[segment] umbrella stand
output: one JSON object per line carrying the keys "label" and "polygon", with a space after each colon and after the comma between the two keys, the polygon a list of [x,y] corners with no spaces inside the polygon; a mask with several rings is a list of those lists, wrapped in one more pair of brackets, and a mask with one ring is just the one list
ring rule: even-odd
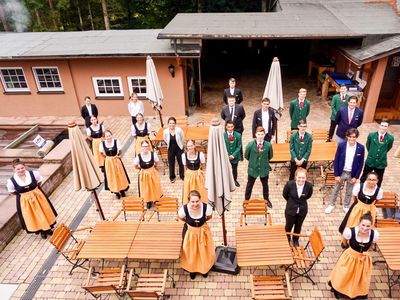
{"label": "umbrella stand", "polygon": [[91,190],[91,191],[94,198],[94,202],[96,206],[96,210],[99,214],[100,217],[104,222],[105,218],[99,199],[98,196],[96,192],[96,189],[95,189]]}

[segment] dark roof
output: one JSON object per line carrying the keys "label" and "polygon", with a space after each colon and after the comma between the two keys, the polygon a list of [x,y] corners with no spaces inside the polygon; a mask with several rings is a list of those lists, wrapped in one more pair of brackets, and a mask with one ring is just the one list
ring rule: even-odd
{"label": "dark roof", "polygon": [[360,65],[376,60],[382,57],[390,55],[395,53],[400,52],[400,35],[396,35],[388,38],[372,42],[361,47],[353,46],[343,46],[339,48],[345,55],[357,64]]}
{"label": "dark roof", "polygon": [[[45,32],[23,33],[0,33],[1,46],[0,49],[0,59],[22,59],[46,57],[47,58],[52,57],[56,58],[63,57],[88,57],[111,56],[175,56],[174,49],[168,40],[158,40],[157,36],[161,30],[156,28],[153,30],[113,30],[69,32]],[[194,51],[189,51],[188,55],[199,54]]]}
{"label": "dark roof", "polygon": [[349,1],[320,1],[306,0],[288,1],[284,0],[280,2],[282,10],[277,12],[257,13],[201,13],[179,14],[159,33],[158,38],[201,38],[205,39],[278,38],[340,38],[361,37],[371,34],[395,34],[400,33],[400,18],[388,3],[365,3],[361,0]]}

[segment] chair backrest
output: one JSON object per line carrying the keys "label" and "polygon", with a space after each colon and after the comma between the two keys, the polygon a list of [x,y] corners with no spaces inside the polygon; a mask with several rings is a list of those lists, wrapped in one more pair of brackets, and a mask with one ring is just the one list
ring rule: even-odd
{"label": "chair backrest", "polygon": [[160,221],[159,214],[162,213],[174,213],[176,216],[179,208],[178,203],[178,198],[172,197],[160,197],[162,198],[158,198],[155,202],[155,211],[157,212],[158,220],[159,221]]}
{"label": "chair backrest", "polygon": [[286,134],[286,138],[285,142],[288,143],[290,142],[291,135],[299,130],[287,130]]}
{"label": "chair backrest", "polygon": [[314,129],[313,128],[312,133],[313,142],[326,142],[329,137],[329,129]]}
{"label": "chair backrest", "polygon": [[178,116],[174,118],[176,119],[176,125],[180,127],[183,126],[188,126],[188,117],[186,116]]}
{"label": "chair backrest", "polygon": [[266,220],[265,221],[265,225],[267,222],[267,217],[269,225],[272,225],[272,220],[271,216],[268,212],[268,208],[267,204],[265,200],[253,199],[249,199],[251,200],[244,200],[243,203],[243,213],[246,220],[246,216],[251,216],[249,215],[256,216],[264,216]]}
{"label": "chair backrest", "polygon": [[164,269],[164,272],[159,274],[141,274],[139,275],[136,287],[133,292],[149,292],[149,296],[151,296],[151,292],[154,296],[154,293],[159,296],[165,293],[165,289],[166,285],[168,271]]}
{"label": "chair backrest", "polygon": [[378,201],[376,201],[375,206],[378,208],[397,208],[398,206],[398,197],[396,193],[394,192],[384,192],[383,194],[383,198]]}
{"label": "chair backrest", "polygon": [[122,198],[122,209],[126,212],[144,212],[144,205],[143,198],[134,196],[130,196]]}
{"label": "chair backrest", "polygon": [[116,294],[123,289],[126,281],[125,264],[120,268],[113,268],[100,270],[97,277],[93,283],[92,272],[94,268],[90,267],[86,281],[82,287],[84,289],[96,297],[96,295],[109,294]]}
{"label": "chair backrest", "polygon": [[279,300],[288,299],[292,299],[292,294],[289,275],[285,271],[285,278],[278,276],[258,276],[250,275],[251,293],[252,299],[281,299]]}
{"label": "chair backrest", "polygon": [[72,234],[72,233],[67,226],[63,223],[61,223],[54,231],[49,241],[56,249],[59,252],[63,250],[70,239],[71,237],[75,239]]}
{"label": "chair backrest", "polygon": [[207,154],[207,149],[208,147],[204,145],[196,145],[196,151],[199,152],[203,152],[206,157]]}
{"label": "chair backrest", "polygon": [[321,233],[317,227],[314,227],[313,231],[312,232],[309,237],[309,242],[310,244],[315,258],[317,259],[324,249],[325,248]]}
{"label": "chair backrest", "polygon": [[324,181],[325,186],[333,186],[331,187],[335,186],[336,182],[335,177],[333,172],[326,172],[325,175],[325,183]]}
{"label": "chair backrest", "polygon": [[379,228],[386,227],[400,227],[400,222],[395,219],[383,219],[377,218],[375,223],[375,227]]}
{"label": "chair backrest", "polygon": [[163,160],[167,160],[168,158],[168,147],[164,146],[159,146],[161,147],[157,147],[158,152]]}

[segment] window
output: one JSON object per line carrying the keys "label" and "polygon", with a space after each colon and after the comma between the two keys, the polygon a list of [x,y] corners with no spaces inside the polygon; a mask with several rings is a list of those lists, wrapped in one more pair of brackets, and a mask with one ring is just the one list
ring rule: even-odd
{"label": "window", "polygon": [[37,86],[38,87],[38,91],[45,92],[52,92],[63,91],[63,87],[61,81],[60,75],[57,67],[32,67]]}
{"label": "window", "polygon": [[97,97],[123,97],[123,91],[121,79],[120,77],[94,77],[92,78],[94,89],[95,89],[95,93]]}
{"label": "window", "polygon": [[30,90],[28,86],[24,72],[22,68],[18,67],[19,68],[0,68],[0,74],[1,80],[3,84],[5,92],[29,92]]}
{"label": "window", "polygon": [[128,84],[130,95],[134,92],[140,97],[146,97],[147,95],[147,90],[146,77],[128,77]]}

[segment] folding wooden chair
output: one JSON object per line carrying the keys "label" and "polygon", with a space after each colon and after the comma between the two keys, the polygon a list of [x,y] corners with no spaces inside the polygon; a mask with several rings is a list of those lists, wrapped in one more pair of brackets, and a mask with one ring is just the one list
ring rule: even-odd
{"label": "folding wooden chair", "polygon": [[129,196],[127,197],[123,197],[122,200],[122,207],[112,219],[112,221],[115,221],[120,215],[123,211],[124,219],[126,221],[127,221],[127,217],[126,213],[129,212],[135,212],[139,213],[139,220],[143,222],[146,212],[144,208],[144,203],[143,198],[134,196]]}
{"label": "folding wooden chair", "polygon": [[82,266],[88,259],[78,259],[77,257],[85,242],[84,240],[79,240],[73,236],[73,232],[91,229],[91,227],[82,227],[72,231],[62,222],[54,231],[49,241],[56,248],[57,252],[62,254],[62,255],[72,266],[72,267],[69,273],[71,276],[74,269],[79,267],[88,270],[88,269]]}
{"label": "folding wooden chair", "polygon": [[168,163],[168,150],[167,146],[161,146],[157,147],[157,150],[160,158],[163,163],[163,175],[165,175],[165,171],[169,164]]}
{"label": "folding wooden chair", "polygon": [[207,156],[207,150],[208,148],[206,144],[204,145],[198,145],[197,143],[196,147],[196,151],[199,152],[203,152],[205,156],[206,158]]}
{"label": "folding wooden chair", "polygon": [[261,299],[281,299],[279,300],[288,299],[292,299],[292,293],[289,275],[286,271],[284,276],[258,276],[250,275],[251,290],[251,294],[252,299],[256,300]]}
{"label": "folding wooden chair", "polygon": [[97,277],[94,279],[92,278],[94,269],[90,267],[87,277],[86,281],[82,287],[84,289],[97,299],[101,299],[102,296],[116,295],[119,299],[123,299],[126,282],[126,278],[125,265],[120,268],[103,269],[99,271]]}
{"label": "folding wooden chair", "polygon": [[176,125],[179,127],[184,127],[188,126],[189,122],[188,124],[188,116],[179,116],[175,117],[176,121]]}
{"label": "folding wooden chair", "polygon": [[291,135],[296,132],[298,132],[298,130],[287,130],[286,134],[286,138],[285,143],[289,143],[290,141]]}
{"label": "folding wooden chair", "polygon": [[376,208],[381,208],[383,213],[384,217],[383,219],[377,217],[376,215],[375,226],[378,227],[394,227],[399,225],[399,221],[394,218],[394,214],[392,214],[388,215],[387,211],[391,211],[395,212],[399,206],[399,200],[397,194],[394,192],[384,192],[383,194],[383,198],[379,200],[375,203]]}
{"label": "folding wooden chair", "polygon": [[149,217],[148,221],[150,221],[154,214],[155,213],[157,213],[157,219],[160,223],[160,213],[173,213],[175,216],[175,220],[178,220],[178,208],[179,210],[178,202],[178,198],[170,197],[162,197],[157,199],[154,203],[155,210],[151,216]]}
{"label": "folding wooden chair", "polygon": [[313,128],[312,133],[313,142],[326,142],[329,138],[329,129],[314,129]]}
{"label": "folding wooden chair", "polygon": [[272,219],[271,215],[268,210],[267,202],[264,200],[253,199],[249,200],[244,200],[243,203],[243,212],[241,215],[240,224],[242,227],[243,223],[243,218],[244,220],[245,225],[247,225],[247,216],[262,216],[265,218],[264,225],[268,225],[266,224],[272,225]]}
{"label": "folding wooden chair", "polygon": [[[324,170],[323,166],[320,166],[321,177],[323,180],[324,181],[322,186],[319,190],[321,191],[324,190],[323,197],[323,204],[325,204],[325,198],[329,195],[328,192],[329,190],[331,193],[336,184],[335,177],[333,171],[324,171]],[[342,192],[343,186],[342,184],[339,194],[340,204],[342,204]]]}
{"label": "folding wooden chair", "polygon": [[200,114],[200,118],[197,122],[196,125],[198,126],[202,126],[211,125],[213,117],[214,118],[219,118],[216,114],[212,113],[202,113],[204,114]]}
{"label": "folding wooden chair", "polygon": [[138,300],[145,300],[152,299],[156,300],[165,298],[165,290],[168,273],[166,269],[162,274],[139,274],[137,283],[134,289],[131,289],[132,279],[134,277],[133,270],[131,270],[129,276],[127,288],[125,292],[131,299]]}
{"label": "folding wooden chair", "polygon": [[[321,234],[316,226],[314,228],[305,247],[291,247],[293,255],[294,260],[294,264],[288,267],[287,270],[290,270],[290,280],[293,280],[299,277],[304,277],[311,281],[315,286],[315,283],[312,279],[309,274],[318,261],[321,254],[325,247],[322,238]],[[304,234],[297,234],[289,232],[288,235],[303,237],[308,237]]]}

